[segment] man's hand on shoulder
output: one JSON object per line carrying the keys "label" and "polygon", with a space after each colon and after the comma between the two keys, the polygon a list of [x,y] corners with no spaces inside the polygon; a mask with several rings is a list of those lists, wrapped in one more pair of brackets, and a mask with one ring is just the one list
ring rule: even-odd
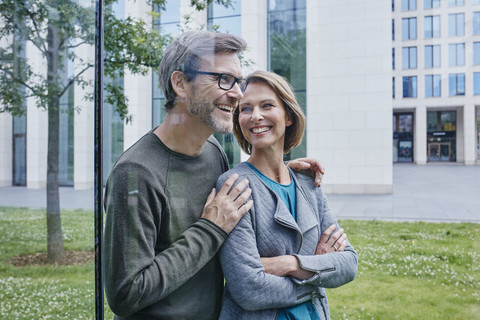
{"label": "man's hand on shoulder", "polygon": [[322,180],[325,173],[325,168],[318,160],[311,158],[297,158],[299,159],[292,160],[287,163],[288,167],[296,171],[307,171],[305,172],[315,178],[315,186],[321,186]]}
{"label": "man's hand on shoulder", "polygon": [[253,200],[247,201],[250,196],[252,191],[248,186],[248,180],[245,179],[240,182],[234,187],[233,186],[238,178],[238,174],[232,174],[225,182],[217,194],[214,188],[208,197],[201,217],[209,220],[221,227],[225,232],[230,233],[240,220],[251,208],[253,204]]}

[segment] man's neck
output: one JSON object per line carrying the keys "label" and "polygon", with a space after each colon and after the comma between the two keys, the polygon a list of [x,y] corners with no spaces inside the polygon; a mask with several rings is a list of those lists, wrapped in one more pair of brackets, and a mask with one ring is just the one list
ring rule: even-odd
{"label": "man's neck", "polygon": [[178,112],[175,108],[168,111],[165,119],[153,132],[168,148],[176,152],[190,156],[194,156],[200,154],[204,145],[207,140],[214,132],[214,131],[198,120],[184,112]]}

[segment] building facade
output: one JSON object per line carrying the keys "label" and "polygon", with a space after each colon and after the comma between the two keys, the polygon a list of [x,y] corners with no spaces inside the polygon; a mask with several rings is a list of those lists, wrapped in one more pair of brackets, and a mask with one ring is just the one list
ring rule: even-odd
{"label": "building facade", "polygon": [[[381,0],[348,1],[344,0],[232,0],[232,7],[226,8],[215,4],[201,12],[193,11],[189,0],[167,1],[166,9],[151,27],[175,35],[186,29],[211,28],[240,35],[248,42],[248,48],[243,57],[245,75],[259,68],[273,71],[287,78],[294,88],[298,99],[307,116],[307,126],[303,144],[288,154],[286,159],[308,156],[321,160],[328,170],[323,183],[327,193],[392,193],[392,162],[398,160],[392,152],[392,134],[400,125],[391,121],[393,113],[404,127],[405,115],[412,114],[412,153],[417,157],[421,156],[419,149],[427,147],[427,128],[425,124],[423,147],[418,145],[420,122],[431,118],[426,111],[443,111],[443,106],[419,106],[419,97],[411,99],[395,97],[392,103],[392,35],[392,13],[396,24],[414,13],[392,9],[389,2]],[[46,182],[46,113],[35,108],[32,101],[26,101],[27,114],[23,119],[0,113],[0,186],[21,185],[31,188],[43,188]],[[144,134],[160,123],[164,116],[163,95],[158,86],[156,71],[152,70],[147,76],[139,76],[126,73],[121,82],[128,98],[133,121],[126,125],[107,103],[104,107],[104,172],[108,172],[119,155]],[[81,189],[93,187],[93,128],[93,104],[83,100],[83,88],[75,87],[65,101],[65,108],[80,107],[81,111],[67,116],[63,121],[60,172],[64,172],[61,184]],[[152,8],[142,1],[120,0],[114,9],[119,16],[129,15],[149,20]],[[215,135],[224,148],[232,166],[247,159],[231,135]],[[467,127],[462,120],[462,132],[469,130],[461,139],[464,150],[469,141],[470,154],[475,151],[475,123]],[[455,126],[460,127],[460,117],[475,119],[475,105],[471,102],[466,109],[458,101]],[[41,67],[42,62],[35,54],[34,48],[26,48],[26,54]],[[409,70],[393,70],[394,78],[410,76]],[[460,157],[457,150],[455,161],[474,162],[472,155]],[[397,53],[407,44],[395,38],[393,46]],[[93,57],[93,47],[82,47],[85,56]],[[456,144],[458,150],[461,137],[457,137]],[[424,110],[422,121],[418,110]]]}
{"label": "building facade", "polygon": [[398,162],[413,162],[420,164],[439,162],[453,162],[471,165],[479,161],[480,155],[480,0],[392,0],[392,31],[393,105],[393,161]]}

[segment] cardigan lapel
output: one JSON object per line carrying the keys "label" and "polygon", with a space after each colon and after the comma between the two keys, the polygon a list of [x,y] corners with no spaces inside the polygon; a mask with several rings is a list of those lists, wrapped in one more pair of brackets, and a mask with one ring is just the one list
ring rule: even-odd
{"label": "cardigan lapel", "polygon": [[292,175],[294,178],[296,186],[297,218],[296,222],[301,230],[302,234],[304,234],[311,229],[319,225],[319,221],[314,209],[308,199],[301,183],[301,179],[297,179],[294,173]]}

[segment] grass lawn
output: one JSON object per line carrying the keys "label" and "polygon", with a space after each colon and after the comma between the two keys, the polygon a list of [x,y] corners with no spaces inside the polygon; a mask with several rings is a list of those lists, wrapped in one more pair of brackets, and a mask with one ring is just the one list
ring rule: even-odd
{"label": "grass lawn", "polygon": [[[480,319],[480,224],[468,224],[398,223],[371,221],[340,221],[359,256],[359,270],[356,280],[340,288],[328,290],[332,319]],[[94,319],[94,262],[71,266],[34,266],[16,267],[6,261],[16,256],[46,251],[46,226],[45,211],[16,208],[0,208],[0,319]],[[66,211],[61,214],[66,250],[93,251],[93,213],[86,211]],[[105,319],[112,319],[112,314],[105,304]]]}

